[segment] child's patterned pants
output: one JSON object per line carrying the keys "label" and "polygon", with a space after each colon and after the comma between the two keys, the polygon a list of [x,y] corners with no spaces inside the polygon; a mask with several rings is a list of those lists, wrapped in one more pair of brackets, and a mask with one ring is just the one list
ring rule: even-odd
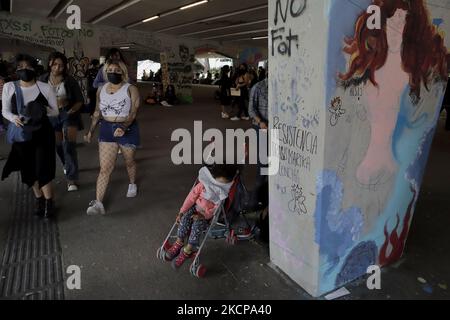
{"label": "child's patterned pants", "polygon": [[[198,212],[193,208],[192,208],[182,216],[178,230],[177,236],[181,239],[185,239],[188,235],[189,237],[188,244],[194,247],[198,247],[200,243],[200,237],[203,231],[207,229],[209,224],[207,220],[203,219],[194,220],[193,216]],[[189,233],[190,230],[190,235]]]}

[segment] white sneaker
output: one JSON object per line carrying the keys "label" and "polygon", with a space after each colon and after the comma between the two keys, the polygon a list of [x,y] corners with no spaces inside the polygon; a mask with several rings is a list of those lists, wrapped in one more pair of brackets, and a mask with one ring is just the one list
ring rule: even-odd
{"label": "white sneaker", "polygon": [[224,113],[221,114],[222,119],[229,119],[230,117],[228,114]]}
{"label": "white sneaker", "polygon": [[239,121],[242,119],[238,117],[233,117],[229,120],[234,121]]}
{"label": "white sneaker", "polygon": [[69,184],[68,187],[68,192],[73,192],[78,191],[78,186],[75,184]]}
{"label": "white sneaker", "polygon": [[128,190],[127,194],[127,198],[135,198],[137,195],[137,190],[138,192],[137,185],[135,184],[130,184]]}
{"label": "white sneaker", "polygon": [[67,173],[67,170],[65,169],[63,169],[64,174],[66,177]]}
{"label": "white sneaker", "polygon": [[170,104],[166,101],[162,101],[161,104],[162,106],[167,107],[172,107],[174,106]]}
{"label": "white sneaker", "polygon": [[106,214],[105,209],[103,205],[100,201],[94,200],[89,204],[90,206],[87,210],[87,214],[91,216],[98,215],[104,215]]}
{"label": "white sneaker", "polygon": [[251,119],[248,117],[241,117],[241,120],[247,121]]}

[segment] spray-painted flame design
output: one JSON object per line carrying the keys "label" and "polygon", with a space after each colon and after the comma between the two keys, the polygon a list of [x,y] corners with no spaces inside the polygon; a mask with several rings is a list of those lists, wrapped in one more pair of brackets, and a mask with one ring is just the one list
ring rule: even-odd
{"label": "spray-painted flame design", "polygon": [[[399,237],[397,231],[400,224],[400,218],[397,214],[397,223],[394,229],[390,235],[389,234],[387,224],[386,224],[384,232],[385,234],[386,240],[381,249],[380,252],[379,262],[381,266],[385,266],[393,263],[400,259],[403,253],[405,246],[407,237],[409,232],[410,222],[413,214],[414,204],[416,200],[417,192],[412,186],[411,189],[414,195],[408,207],[406,215],[403,222],[403,229]],[[390,243],[393,248],[391,253],[387,256],[387,250]]]}

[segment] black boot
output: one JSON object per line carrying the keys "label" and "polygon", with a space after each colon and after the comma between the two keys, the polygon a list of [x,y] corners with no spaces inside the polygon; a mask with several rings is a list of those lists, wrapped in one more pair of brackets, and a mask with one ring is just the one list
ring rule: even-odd
{"label": "black boot", "polygon": [[46,219],[50,219],[54,217],[55,212],[54,203],[52,199],[48,199],[44,201],[46,202],[45,203],[44,218]]}
{"label": "black boot", "polygon": [[42,217],[44,216],[45,208],[45,204],[46,202],[44,197],[40,197],[35,199],[35,204],[34,215],[38,217]]}

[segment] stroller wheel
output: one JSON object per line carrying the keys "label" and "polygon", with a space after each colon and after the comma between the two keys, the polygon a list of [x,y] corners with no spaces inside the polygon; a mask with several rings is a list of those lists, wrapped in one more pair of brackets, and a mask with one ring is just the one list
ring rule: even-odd
{"label": "stroller wheel", "polygon": [[192,268],[191,272],[195,277],[201,279],[199,278],[204,278],[206,273],[207,269],[205,266],[200,264],[200,265],[197,266]]}

